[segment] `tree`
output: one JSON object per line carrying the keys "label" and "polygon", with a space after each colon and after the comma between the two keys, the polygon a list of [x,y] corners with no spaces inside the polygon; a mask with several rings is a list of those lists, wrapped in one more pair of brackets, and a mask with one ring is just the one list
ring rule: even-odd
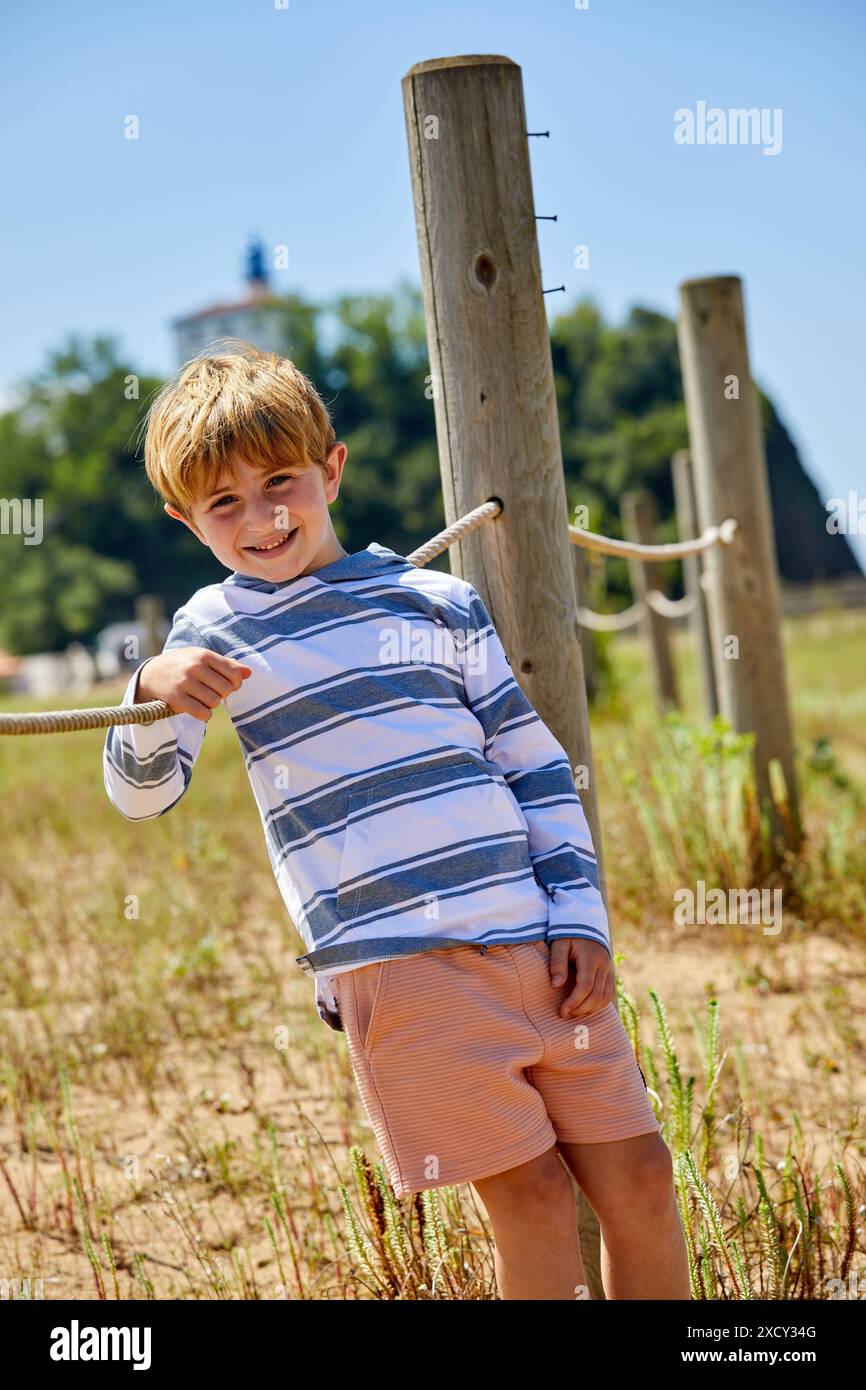
{"label": "tree", "polygon": [[[162,383],[154,377],[138,377],[112,338],[98,337],[88,344],[73,336],[26,385],[22,404],[0,416],[0,498],[40,498],[43,503],[44,540],[28,546],[20,535],[0,535],[0,646],[21,653],[59,648],[72,639],[90,641],[104,624],[130,618],[133,596],[144,591],[162,594],[169,615],[198,587],[224,579],[225,570],[187,528],[167,518],[144,472],[141,447],[147,406]],[[341,491],[332,511],[336,533],[348,551],[364,548],[372,538],[406,555],[445,525],[421,293],[405,281],[389,294],[340,297],[321,307],[288,295],[268,312],[277,316],[286,352],[313,381],[331,410],[338,436],[350,446]],[[605,325],[596,306],[585,300],[554,321],[551,342],[569,506],[588,505],[592,528],[620,536],[619,497],[628,488],[645,487],[655,495],[660,518],[659,539],[676,538],[669,458],[688,442],[674,323],[661,314],[635,307],[621,328]],[[858,569],[845,536],[828,534],[821,501],[771,403],[761,395],[780,570],[784,577],[806,578]],[[610,558],[605,567],[610,590],[629,595],[626,562]],[[448,569],[445,554],[432,567]],[[679,576],[674,563],[667,567],[671,580]]]}

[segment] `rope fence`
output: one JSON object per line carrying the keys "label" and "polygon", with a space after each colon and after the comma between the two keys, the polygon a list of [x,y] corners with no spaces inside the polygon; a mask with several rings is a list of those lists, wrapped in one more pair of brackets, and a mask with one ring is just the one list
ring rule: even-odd
{"label": "rope fence", "polygon": [[735,518],[726,518],[720,525],[706,528],[700,537],[685,541],[656,545],[651,545],[609,538],[569,525],[570,540],[573,544],[613,556],[630,557],[659,562],[686,557],[709,549],[718,544],[728,545],[732,544],[738,524]]}
{"label": "rope fence", "polygon": [[0,713],[0,735],[66,732],[109,727],[117,725],[148,724],[172,716],[175,712],[161,700],[134,705],[96,708],[68,711],[47,711],[39,713],[13,714]]}
{"label": "rope fence", "polygon": [[646,596],[646,601],[651,608],[661,616],[674,620],[687,615],[693,611],[697,603],[697,594],[688,594],[677,600],[672,600],[659,590],[650,590]]}
{"label": "rope fence", "polygon": [[[134,724],[150,724],[176,714],[164,701],[152,701],[140,704],[65,711],[48,711],[36,713],[0,713],[0,736],[68,732]],[[718,544],[731,544],[737,525],[735,518],[727,518],[717,527],[709,527],[695,540],[653,546],[612,539],[569,525],[569,537],[573,544],[609,554],[662,561],[697,553]],[[694,603],[694,595],[673,602],[656,589],[620,614],[597,614],[585,608],[578,608],[578,620],[583,626],[600,631],[621,631],[637,623],[645,615],[647,603],[665,616],[675,617],[688,612]],[[405,558],[421,568],[462,538],[492,520],[503,511],[502,503],[497,499],[490,499],[459,518]]]}
{"label": "rope fence", "polygon": [[626,630],[638,624],[646,616],[647,604],[641,599],[623,611],[608,614],[599,613],[579,605],[577,611],[578,622],[584,627],[599,632],[617,632]]}
{"label": "rope fence", "polygon": [[580,625],[592,630],[602,632],[614,632],[626,630],[638,624],[646,615],[648,607],[652,609],[661,616],[673,620],[686,616],[695,608],[697,600],[696,594],[686,595],[677,600],[671,600],[659,590],[649,590],[646,595],[646,599],[638,601],[622,611],[609,614],[599,613],[585,607],[578,607],[577,614]]}
{"label": "rope fence", "polygon": [[491,499],[465,514],[406,557],[410,562],[420,567],[424,566],[455,543],[464,535],[473,531],[494,518],[503,510],[501,502],[496,499]]}

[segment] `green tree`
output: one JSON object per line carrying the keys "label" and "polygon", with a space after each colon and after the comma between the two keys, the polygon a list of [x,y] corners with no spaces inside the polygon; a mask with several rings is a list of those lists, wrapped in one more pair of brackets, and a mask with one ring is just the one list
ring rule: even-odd
{"label": "green tree", "polygon": [[[21,405],[0,417],[0,497],[43,499],[44,540],[28,547],[21,536],[0,535],[0,646],[19,653],[55,649],[74,639],[89,641],[107,622],[128,620],[136,593],[161,593],[169,615],[199,586],[222,580],[226,571],[185,527],[167,518],[144,473],[141,443],[146,408],[162,381],[137,374],[109,336],[85,342],[74,335],[27,384]],[[417,287],[402,281],[391,294],[340,296],[322,307],[289,295],[268,310],[277,320],[285,352],[313,380],[332,412],[337,435],[349,445],[348,461],[333,515],[337,535],[350,552],[374,539],[406,555],[445,525],[422,299]],[[569,508],[588,506],[590,528],[620,536],[619,498],[626,489],[643,486],[654,494],[660,519],[658,540],[676,538],[670,455],[688,442],[674,322],[638,306],[620,327],[606,326],[596,306],[585,300],[554,320],[551,345]],[[824,508],[771,401],[760,395],[780,569],[784,577],[806,578],[858,569],[845,537],[826,532]],[[629,590],[626,562],[608,559],[604,570],[609,591],[627,602]],[[676,590],[680,568],[674,563],[661,569]],[[445,554],[432,567],[448,569]]]}

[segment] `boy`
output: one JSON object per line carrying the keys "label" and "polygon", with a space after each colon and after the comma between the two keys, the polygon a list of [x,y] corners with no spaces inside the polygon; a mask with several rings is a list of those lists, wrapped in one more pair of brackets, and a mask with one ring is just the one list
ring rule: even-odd
{"label": "boy", "polygon": [[397,1195],[471,1181],[491,1215],[501,1298],[572,1299],[585,1288],[568,1166],[600,1217],[607,1296],[689,1298],[685,1251],[673,1190],[670,1161],[633,1050],[617,1013],[609,934],[590,835],[565,753],[522,693],[477,590],[450,574],[419,568],[376,541],[350,555],[338,544],[328,509],[337,496],[347,453],[313,384],[288,360],[237,342],[232,352],[195,358],[159,393],[148,414],[144,466],[169,515],[187,525],[229,571],[227,579],[200,589],[177,613],[163,653],[143,663],[129,681],[123,702],[163,699],[178,713],[166,722],[110,729],[104,748],[104,781],[112,802],[131,820],[161,816],[184,795],[214,707],[224,702],[242,746],[277,884],[308,950],[296,962],[313,977],[322,1020],[345,1031],[354,1075]]}

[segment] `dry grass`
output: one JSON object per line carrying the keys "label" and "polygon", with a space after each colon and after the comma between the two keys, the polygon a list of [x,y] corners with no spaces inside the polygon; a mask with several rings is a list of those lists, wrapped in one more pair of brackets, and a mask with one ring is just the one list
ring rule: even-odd
{"label": "dry grass", "polygon": [[[490,1228],[468,1185],[395,1201],[352,1080],[344,1038],[318,1021],[309,982],[293,961],[304,950],[277,894],[232,728],[222,712],[212,722],[190,791],[171,815],[137,826],[122,819],[103,794],[100,733],[9,739],[0,744],[3,980],[0,1021],[0,1281],[38,1281],[45,1298],[495,1298]],[[866,933],[866,616],[842,613],[789,621],[786,639],[807,839],[802,858],[777,879],[784,891],[784,929],[774,937],[751,925],[675,927],[671,894],[694,881],[748,887],[749,835],[733,809],[750,781],[737,740],[701,737],[686,723],[667,727],[655,718],[639,645],[620,641],[615,650],[616,679],[592,717],[621,1005],[675,1155],[696,1297],[830,1297],[834,1284],[863,1276],[864,937]],[[695,684],[685,639],[677,636],[677,659],[688,710],[694,710]]]}

